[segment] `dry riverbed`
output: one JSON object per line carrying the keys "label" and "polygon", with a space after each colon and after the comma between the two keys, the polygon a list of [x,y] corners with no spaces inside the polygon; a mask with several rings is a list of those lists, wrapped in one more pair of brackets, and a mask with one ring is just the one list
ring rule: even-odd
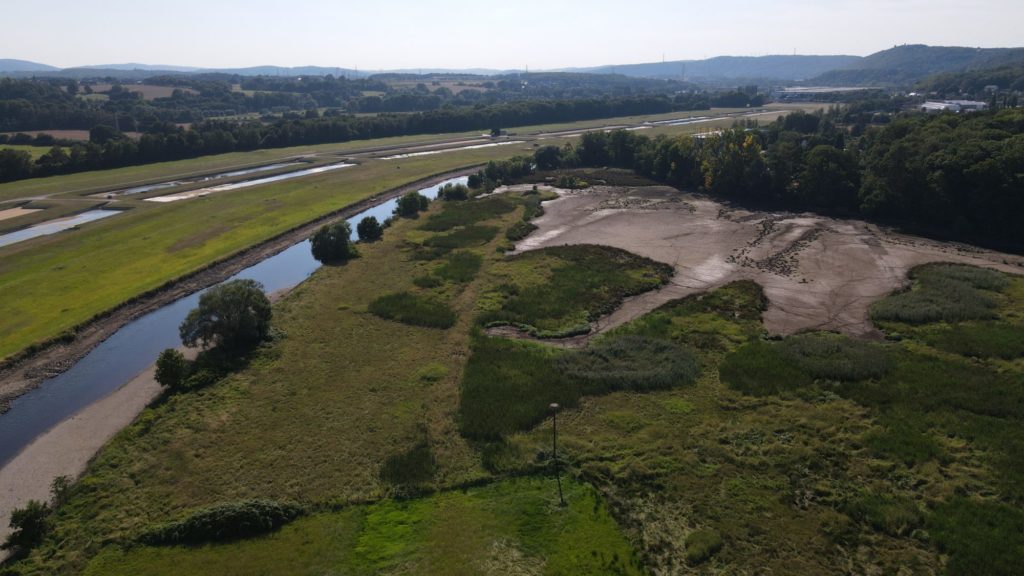
{"label": "dry riverbed", "polygon": [[941,242],[895,233],[862,221],[830,218],[812,214],[748,211],[667,187],[596,187],[580,191],[559,191],[560,198],[545,203],[545,214],[534,222],[539,228],[517,245],[518,252],[565,244],[600,244],[621,248],[674,266],[676,274],[666,287],[628,299],[621,308],[594,323],[594,334],[629,321],[669,301],[746,278],[762,285],[770,303],[764,317],[765,326],[773,334],[787,335],[806,330],[834,330],[861,337],[880,337],[868,316],[869,305],[906,284],[909,269],[928,262],[945,261],[988,267],[1019,274],[1024,272],[1024,258],[955,243]]}

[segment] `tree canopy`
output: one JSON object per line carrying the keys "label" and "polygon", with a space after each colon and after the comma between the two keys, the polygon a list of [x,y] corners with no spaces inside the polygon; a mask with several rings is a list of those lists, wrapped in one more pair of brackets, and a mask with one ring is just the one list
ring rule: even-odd
{"label": "tree canopy", "polygon": [[263,291],[263,287],[260,283],[250,279],[241,279],[225,283],[211,288],[200,297],[199,306],[190,312],[179,328],[181,339],[190,348],[201,344],[204,348],[212,344],[226,348],[246,347],[254,345],[266,338],[269,331],[272,312],[270,303]]}

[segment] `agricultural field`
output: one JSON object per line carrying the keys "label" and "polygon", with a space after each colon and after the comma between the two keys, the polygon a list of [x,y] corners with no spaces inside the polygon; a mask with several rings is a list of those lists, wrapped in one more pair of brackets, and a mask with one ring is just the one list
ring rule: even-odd
{"label": "agricultural field", "polygon": [[[17,570],[21,574],[113,574],[290,573],[529,574],[752,573],[821,574],[876,573],[1014,574],[1024,549],[1023,464],[1024,368],[1016,343],[998,337],[1024,328],[1024,277],[958,263],[913,267],[909,286],[873,304],[870,314],[884,338],[862,339],[833,330],[768,337],[764,320],[772,299],[758,282],[739,278],[662,303],[613,326],[599,321],[624,304],[671,287],[680,277],[671,267],[626,250],[582,244],[509,252],[508,230],[539,211],[530,188],[476,200],[435,202],[426,214],[394,223],[381,242],[359,245],[360,257],[339,266],[325,266],[274,306],[274,338],[254,352],[238,371],[211,385],[162,397],[103,449],[53,517],[53,533]],[[185,546],[153,537],[212,510],[257,499],[294,503],[300,517],[267,534],[221,541],[204,537]],[[552,468],[549,402],[559,402],[559,457],[567,506],[559,506]],[[592,328],[573,339],[544,339],[589,321]],[[494,336],[492,330],[510,326],[521,331]],[[544,204],[549,215],[565,198]]]}
{"label": "agricultural field", "polygon": [[52,146],[11,145],[13,144],[0,144],[0,150],[10,150],[28,152],[31,156],[34,161],[51,150]]}

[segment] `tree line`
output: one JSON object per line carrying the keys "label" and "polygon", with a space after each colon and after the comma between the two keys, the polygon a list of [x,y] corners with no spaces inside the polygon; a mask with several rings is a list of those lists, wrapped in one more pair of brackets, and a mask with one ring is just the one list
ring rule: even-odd
{"label": "tree line", "polygon": [[960,115],[902,116],[883,126],[869,126],[860,137],[852,137],[850,128],[835,121],[844,113],[837,109],[817,114],[793,113],[766,127],[736,127],[708,137],[648,137],[625,131],[584,133],[577,146],[540,148],[534,155],[534,164],[542,170],[580,166],[609,166],[629,168],[649,178],[683,188],[698,189],[718,197],[790,209],[808,209],[830,214],[867,218],[890,223],[933,236],[969,241],[1019,251],[1024,247],[1024,227],[1020,226],[1024,207],[1024,110],[1015,109]]}
{"label": "tree line", "polygon": [[434,134],[526,125],[576,121],[621,116],[663,113],[678,109],[679,105],[667,97],[641,96],[642,97],[548,101],[524,101],[469,108],[449,108],[419,113],[360,116],[345,114],[319,114],[314,109],[299,118],[282,119],[274,122],[215,120],[204,121],[186,128],[170,123],[156,123],[136,140],[125,137],[108,127],[94,129],[89,142],[66,146],[55,146],[35,161],[24,151],[0,150],[0,182],[36,177],[180,159],[230,152],[420,134]]}

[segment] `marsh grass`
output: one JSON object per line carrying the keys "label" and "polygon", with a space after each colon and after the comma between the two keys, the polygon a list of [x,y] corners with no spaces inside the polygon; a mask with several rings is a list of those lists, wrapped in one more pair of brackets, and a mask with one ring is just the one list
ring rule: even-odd
{"label": "marsh grass", "polygon": [[963,356],[988,359],[995,358],[1010,360],[1024,357],[1024,326],[1020,325],[992,322],[970,324],[962,323],[944,329],[931,331],[923,336],[928,343],[938,349]]}
{"label": "marsh grass", "polygon": [[422,245],[434,249],[434,258],[450,251],[462,248],[477,247],[486,244],[496,237],[499,229],[493,226],[482,226],[474,225],[458,229],[448,234],[436,235],[426,239]]}
{"label": "marsh grass", "polygon": [[152,527],[142,532],[137,539],[141,542],[150,545],[173,545],[228,541],[263,534],[277,529],[302,515],[306,511],[300,506],[293,503],[258,499],[220,504],[195,511],[180,520]]}
{"label": "marsh grass", "polygon": [[444,329],[449,328],[455,324],[456,314],[447,304],[436,299],[408,292],[399,292],[379,297],[369,304],[368,311],[381,318],[415,326]]}
{"label": "marsh grass", "polygon": [[997,502],[976,500],[957,497],[938,505],[928,520],[928,529],[938,546],[950,555],[946,570],[950,576],[966,576],[980,574],[992,576],[1008,576],[1020,574],[1020,562],[1024,555],[1024,512]]}
{"label": "marsh grass", "polygon": [[442,279],[461,284],[468,283],[474,279],[482,266],[483,259],[480,255],[466,251],[458,251],[450,254],[446,257],[446,261],[436,269],[435,274]]}
{"label": "marsh grass", "polygon": [[997,293],[1009,286],[1009,280],[1000,272],[963,265],[945,264],[929,264],[914,269],[909,275],[914,284],[911,289],[894,294],[874,304],[871,308],[871,318],[876,321],[901,322],[914,325],[938,322],[955,322],[996,318],[995,310],[998,305]]}
{"label": "marsh grass", "polygon": [[404,452],[392,455],[385,459],[380,471],[380,477],[384,482],[400,488],[409,489],[415,489],[431,482],[436,474],[437,468],[436,458],[427,441],[421,441]]}
{"label": "marsh grass", "polygon": [[479,338],[474,342],[472,354],[465,370],[459,407],[460,427],[465,437],[482,440],[496,440],[514,432],[530,429],[550,415],[549,404],[555,402],[566,408],[576,407],[583,396],[604,394],[621,390],[648,391],[692,384],[700,371],[695,355],[687,348],[671,342],[628,335],[603,339],[582,351],[562,352],[538,344],[494,338]]}
{"label": "marsh grass", "polygon": [[894,536],[906,536],[924,523],[925,515],[914,501],[906,497],[872,491],[867,489],[863,489],[845,501],[842,508],[845,513],[855,520],[869,525],[875,530]]}
{"label": "marsh grass", "polygon": [[446,202],[441,211],[430,215],[420,229],[433,232],[444,232],[460,227],[465,227],[496,218],[515,210],[518,205],[513,199],[500,195],[459,202]]}
{"label": "marsh grass", "polygon": [[[511,281],[495,288],[502,301],[499,307],[481,313],[479,320],[484,325],[504,324],[521,325],[534,328],[537,332],[558,333],[577,327],[611,312],[627,297],[654,289],[666,283],[673,273],[672,267],[616,248],[593,245],[574,245],[548,248],[527,252],[514,258],[504,266]],[[550,268],[550,274],[543,282],[523,283],[518,274],[530,275],[537,268]]]}

